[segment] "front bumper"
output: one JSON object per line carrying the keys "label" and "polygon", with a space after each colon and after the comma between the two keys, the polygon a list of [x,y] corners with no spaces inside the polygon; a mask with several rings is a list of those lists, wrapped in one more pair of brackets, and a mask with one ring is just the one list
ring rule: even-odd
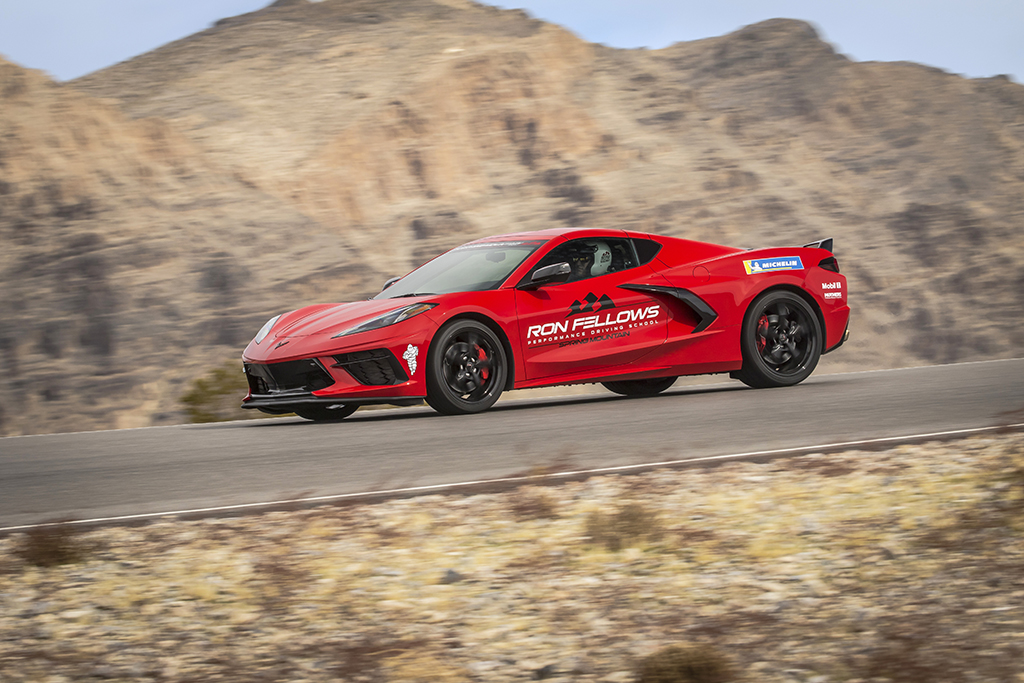
{"label": "front bumper", "polygon": [[359,343],[343,348],[311,338],[296,339],[282,349],[303,351],[303,356],[276,357],[274,347],[263,349],[251,344],[243,356],[244,369],[250,389],[241,406],[248,409],[263,409],[267,412],[292,412],[296,406],[315,404],[336,404],[359,405],[384,404],[407,405],[420,403],[426,395],[425,370],[432,323],[425,319],[418,325],[403,325],[400,337],[391,329],[365,333]]}
{"label": "front bumper", "polygon": [[343,398],[317,396],[311,393],[294,393],[286,395],[281,394],[273,395],[251,395],[244,400],[241,406],[244,409],[264,409],[270,412],[292,412],[295,407],[312,404],[327,405],[389,405],[404,406],[417,405],[424,400],[424,396],[414,397],[402,396],[358,397],[351,396]]}
{"label": "front bumper", "polygon": [[262,408],[290,412],[294,407],[305,404],[354,404],[359,405],[382,404],[412,405],[423,400],[424,395],[419,382],[412,381],[407,370],[419,369],[418,363],[414,361],[404,368],[392,351],[385,347],[363,351],[342,353],[329,356],[270,363],[244,362],[244,369],[249,385],[249,393],[242,403],[242,408]]}

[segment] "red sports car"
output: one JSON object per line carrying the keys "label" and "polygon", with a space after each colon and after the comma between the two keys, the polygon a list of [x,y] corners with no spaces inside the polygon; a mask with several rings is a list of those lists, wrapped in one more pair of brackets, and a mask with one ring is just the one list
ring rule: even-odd
{"label": "red sports car", "polygon": [[456,247],[400,278],[388,281],[380,293],[367,301],[309,306],[271,318],[244,351],[243,360],[250,390],[242,406],[273,414],[294,413],[315,421],[342,419],[364,404],[417,404],[423,400],[444,414],[476,413],[491,407],[504,390],[599,382],[612,391],[629,396],[652,395],[667,389],[678,376],[726,372],[752,387],[794,386],[810,375],[822,354],[837,349],[848,337],[847,283],[832,252],[831,238],[800,247],[745,250],[695,241],[613,229],[552,229],[490,237]]}

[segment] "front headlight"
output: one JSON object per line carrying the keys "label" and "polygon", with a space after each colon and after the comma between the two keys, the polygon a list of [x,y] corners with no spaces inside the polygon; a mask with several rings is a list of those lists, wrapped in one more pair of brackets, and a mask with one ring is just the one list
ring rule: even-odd
{"label": "front headlight", "polygon": [[265,324],[259,331],[254,338],[254,342],[258,345],[264,340],[281,316],[281,314],[269,320]]}
{"label": "front headlight", "polygon": [[331,339],[386,327],[403,321],[425,312],[439,304],[433,303],[415,303],[389,312],[371,319],[337,334]]}

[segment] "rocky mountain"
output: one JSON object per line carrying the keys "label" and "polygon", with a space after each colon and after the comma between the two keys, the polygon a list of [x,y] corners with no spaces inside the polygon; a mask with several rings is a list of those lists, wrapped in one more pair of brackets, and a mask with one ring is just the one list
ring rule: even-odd
{"label": "rocky mountain", "polygon": [[217,167],[197,146],[161,119],[130,120],[115,107],[56,84],[41,75],[0,60],[0,406],[0,434],[136,426],[179,419],[177,400],[189,381],[220,360],[234,357],[272,310],[297,297],[317,297],[309,282],[311,273],[332,273],[335,281],[360,289],[359,266],[336,270],[353,259],[350,251],[300,212]]}
{"label": "rocky mountain", "polygon": [[271,314],[317,300],[343,300],[370,295],[385,277],[403,273],[446,247],[484,235],[562,225],[616,226],[746,246],[797,244],[832,235],[855,308],[851,340],[824,368],[853,369],[1017,356],[1024,350],[1024,236],[1024,87],[1005,78],[969,79],[912,63],[855,63],[837,53],[804,22],[778,19],[660,50],[619,50],[585,42],[556,26],[467,0],[283,0],[257,12],[222,20],[207,30],[65,85],[5,63],[0,74],[0,209],[2,313],[0,399],[7,433],[166,422],[181,419],[175,402],[188,379],[224,358],[236,357],[250,334]]}

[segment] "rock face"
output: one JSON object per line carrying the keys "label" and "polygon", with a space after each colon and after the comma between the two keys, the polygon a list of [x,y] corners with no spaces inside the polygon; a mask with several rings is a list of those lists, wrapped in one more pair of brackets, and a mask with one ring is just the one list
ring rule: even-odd
{"label": "rock face", "polygon": [[[315,296],[316,273],[332,271],[352,258],[345,246],[320,234],[323,229],[302,213],[220,169],[196,145],[160,119],[129,120],[117,108],[51,82],[43,76],[0,61],[0,240],[0,434],[146,425],[174,418],[185,382],[220,360],[236,356],[251,330],[296,296]],[[332,276],[358,289],[358,266]]]}
{"label": "rock face", "polygon": [[617,226],[744,246],[793,245],[832,235],[852,292],[854,337],[829,366],[865,368],[1014,356],[1024,351],[1024,253],[1024,87],[1003,78],[971,80],[911,63],[854,63],[839,55],[804,22],[773,19],[724,36],[654,50],[611,50],[525,15],[460,0],[282,1],[60,87],[5,62],[0,110],[0,221],[3,298],[1,393],[7,433],[175,420],[181,380],[221,359],[235,357],[248,336],[270,315],[314,300],[366,297],[388,276],[402,273],[445,248],[478,236],[559,225]]}

